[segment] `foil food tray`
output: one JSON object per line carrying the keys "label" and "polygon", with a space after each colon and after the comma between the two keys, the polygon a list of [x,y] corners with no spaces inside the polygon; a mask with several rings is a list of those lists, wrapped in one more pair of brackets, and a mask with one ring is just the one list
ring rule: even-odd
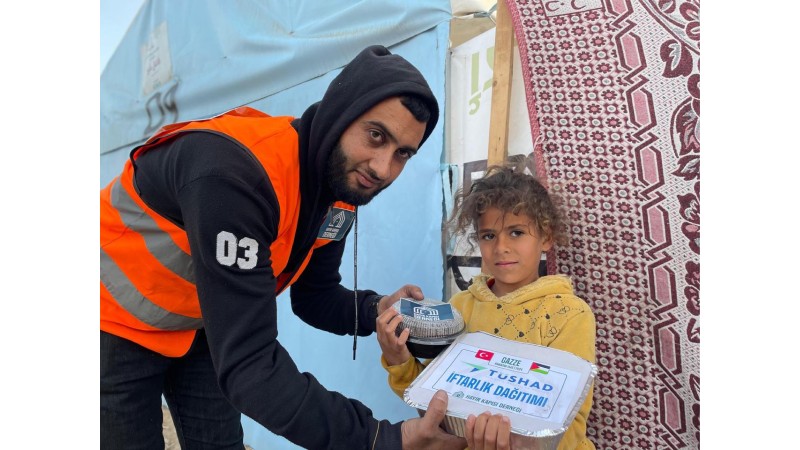
{"label": "foil food tray", "polygon": [[452,344],[432,361],[404,392],[404,402],[422,412],[426,410],[431,399],[437,390],[444,389],[448,394],[448,408],[443,425],[448,432],[465,438],[466,418],[471,414],[478,415],[486,411],[503,414],[510,418],[513,448],[523,450],[555,450],[563,435],[577,414],[587,395],[597,373],[596,365],[569,352],[539,345],[508,340],[483,332],[461,334]]}

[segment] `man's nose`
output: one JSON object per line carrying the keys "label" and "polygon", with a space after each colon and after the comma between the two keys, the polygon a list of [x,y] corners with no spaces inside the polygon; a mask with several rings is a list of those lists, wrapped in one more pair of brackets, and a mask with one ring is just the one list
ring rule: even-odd
{"label": "man's nose", "polygon": [[369,166],[374,176],[378,177],[382,181],[389,179],[391,174],[392,160],[394,152],[390,149],[386,149],[384,150],[376,151],[369,163]]}

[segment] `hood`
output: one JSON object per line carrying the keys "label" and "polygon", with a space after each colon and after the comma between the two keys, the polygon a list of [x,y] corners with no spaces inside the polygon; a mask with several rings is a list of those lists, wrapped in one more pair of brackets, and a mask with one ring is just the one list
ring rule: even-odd
{"label": "hood", "polygon": [[298,236],[302,236],[294,244],[287,268],[292,270],[300,264],[314,241],[322,219],[328,207],[334,200],[324,176],[328,158],[345,129],[361,115],[386,98],[413,93],[426,103],[431,113],[420,146],[430,135],[438,121],[439,110],[437,101],[421,73],[405,59],[380,45],[374,45],[363,50],[333,79],[321,101],[310,106],[299,119],[295,119],[292,124],[299,134],[301,204],[300,208]]}
{"label": "hood", "polygon": [[[413,94],[424,100],[431,112],[420,146],[428,139],[438,121],[439,113],[438,103],[422,74],[404,58],[391,52],[383,46],[373,45],[361,51],[330,84],[321,101],[310,106],[301,117],[298,130],[300,135],[301,157],[307,172],[305,178],[313,183],[323,176],[329,155],[346,128],[364,113],[386,98],[408,94]],[[327,186],[322,187],[326,193]]]}
{"label": "hood", "polygon": [[482,273],[473,277],[472,282],[468,289],[478,301],[487,302],[499,302],[509,304],[519,304],[524,303],[536,298],[542,298],[552,295],[574,295],[571,279],[565,275],[554,275],[542,276],[535,281],[501,297],[496,297],[491,291],[489,286],[494,281],[490,275]]}

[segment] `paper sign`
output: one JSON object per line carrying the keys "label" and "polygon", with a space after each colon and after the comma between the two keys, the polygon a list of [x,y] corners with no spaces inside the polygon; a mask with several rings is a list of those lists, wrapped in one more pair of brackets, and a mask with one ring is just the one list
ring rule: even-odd
{"label": "paper sign", "polygon": [[152,31],[146,43],[141,46],[140,53],[142,68],[142,94],[146,96],[168,82],[172,77],[172,69],[168,37],[167,26],[166,22],[163,22]]}
{"label": "paper sign", "polygon": [[571,411],[580,390],[578,385],[580,374],[572,370],[545,364],[530,359],[488,350],[462,343],[456,343],[444,360],[439,364],[421,387],[434,391],[443,389],[453,396],[478,404],[554,422],[563,422]]}

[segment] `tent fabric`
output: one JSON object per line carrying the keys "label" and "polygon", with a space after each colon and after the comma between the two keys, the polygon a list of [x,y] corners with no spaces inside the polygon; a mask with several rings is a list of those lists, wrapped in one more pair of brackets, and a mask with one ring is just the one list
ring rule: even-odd
{"label": "tent fabric", "polygon": [[100,91],[101,154],[140,143],[161,126],[167,123],[213,116],[235,107],[264,98],[345,65],[358,51],[371,44],[380,44],[390,47],[450,20],[450,0],[399,0],[332,2],[305,0],[292,2],[290,8],[285,1],[230,2],[206,1],[178,2],[148,0],[142,7],[101,76]]}
{"label": "tent fabric", "polygon": [[513,22],[524,73],[527,101],[532,127],[543,143],[534,149],[540,175],[546,178],[552,190],[566,198],[570,224],[570,242],[548,255],[548,270],[571,275],[578,295],[586,299],[596,313],[598,375],[588,433],[599,449],[666,449],[699,448],[699,266],[699,0],[633,2],[626,0],[567,2],[540,0],[506,0]]}

